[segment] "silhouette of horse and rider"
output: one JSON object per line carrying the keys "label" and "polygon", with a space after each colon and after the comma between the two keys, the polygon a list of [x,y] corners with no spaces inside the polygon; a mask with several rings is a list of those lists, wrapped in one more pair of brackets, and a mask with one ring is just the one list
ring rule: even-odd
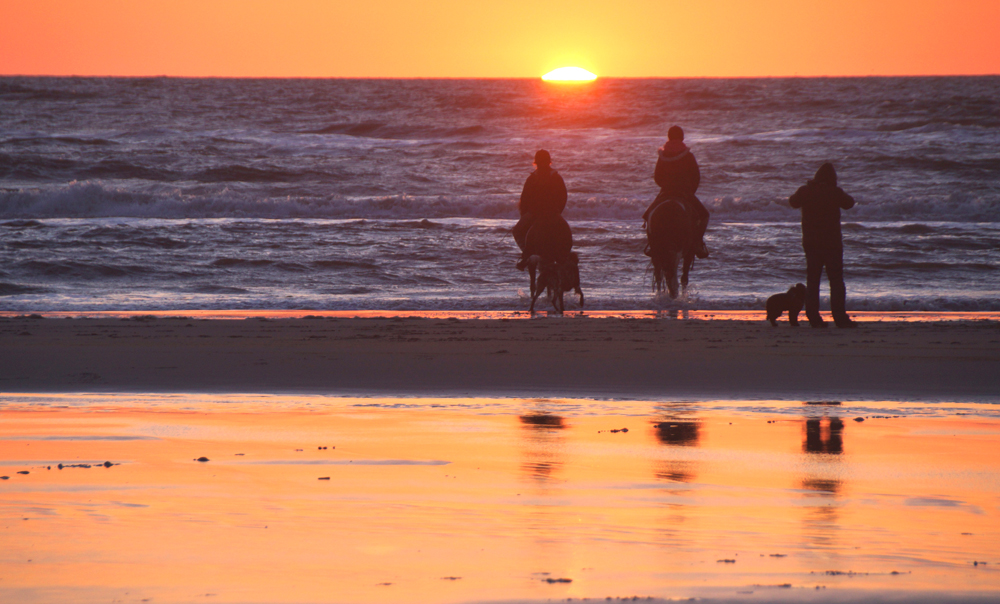
{"label": "silhouette of horse and rider", "polygon": [[[653,289],[657,294],[666,290],[671,298],[677,298],[680,288],[688,287],[690,271],[695,258],[705,259],[710,255],[703,238],[711,216],[696,195],[700,182],[700,169],[694,155],[684,142],[684,131],[674,124],[668,131],[668,140],[659,150],[653,177],[661,191],[643,214],[647,243],[644,253],[650,257],[653,268]],[[522,253],[516,268],[530,271],[531,313],[538,297],[544,291],[558,314],[564,311],[563,293],[575,290],[583,307],[584,296],[580,287],[579,258],[573,251],[572,231],[561,214],[567,204],[567,190],[561,175],[551,167],[551,155],[540,149],[534,159],[535,169],[525,181],[518,207],[521,218],[513,228],[513,235]],[[833,313],[837,327],[853,327],[857,324],[846,315],[840,211],[852,207],[855,201],[837,186],[835,169],[828,163],[820,167],[815,177],[790,197],[790,207],[802,209],[803,245],[807,260],[806,313],[812,327],[826,327],[819,315],[819,279],[825,268],[830,282]],[[683,268],[678,281],[678,265]]]}
{"label": "silhouette of horse and rider", "polygon": [[580,306],[585,303],[579,280],[578,255],[572,251],[573,243],[571,229],[561,214],[566,205],[567,193],[563,179],[551,166],[551,156],[546,150],[540,150],[535,155],[534,161],[535,171],[529,175],[524,185],[518,207],[521,217],[513,229],[513,237],[523,253],[516,266],[520,270],[528,269],[530,277],[531,313],[541,292],[545,291],[556,312],[562,313],[564,309],[563,292],[574,290],[579,296]]}
{"label": "silhouette of horse and rider", "polygon": [[[706,258],[708,254],[703,239],[710,215],[695,195],[700,181],[700,171],[695,157],[683,142],[684,135],[681,127],[673,126],[668,132],[668,141],[659,151],[653,178],[662,189],[643,216],[648,241],[646,253],[651,258],[654,269],[654,288],[658,293],[666,287],[672,299],[678,295],[677,268],[680,258],[684,259],[682,285],[687,286],[689,272],[695,257]],[[580,306],[584,305],[584,295],[580,287],[578,255],[572,251],[573,242],[571,229],[561,214],[567,203],[567,191],[561,175],[551,167],[551,156],[546,150],[539,150],[534,157],[534,169],[525,182],[518,206],[520,219],[513,229],[513,235],[523,255],[516,265],[519,270],[528,269],[530,277],[531,313],[539,296],[544,290],[557,313],[564,311],[563,293],[574,290],[580,297]]]}
{"label": "silhouette of horse and rider", "polygon": [[653,179],[661,188],[660,192],[644,213],[643,217],[647,240],[646,254],[650,257],[654,268],[653,285],[654,291],[660,293],[666,288],[671,298],[676,298],[678,294],[677,270],[679,262],[683,258],[683,267],[680,285],[686,289],[694,257],[707,258],[709,254],[703,239],[709,220],[709,212],[695,195],[700,183],[700,170],[694,155],[684,143],[683,129],[675,125],[668,130],[668,141],[659,150]]}

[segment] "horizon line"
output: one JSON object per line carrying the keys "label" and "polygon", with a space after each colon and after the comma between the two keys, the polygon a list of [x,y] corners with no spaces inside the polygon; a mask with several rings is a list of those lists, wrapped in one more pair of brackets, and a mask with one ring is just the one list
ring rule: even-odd
{"label": "horizon line", "polygon": [[[0,73],[0,77],[49,78],[104,78],[185,79],[236,79],[259,80],[496,80],[542,80],[542,76],[341,76],[303,76],[299,75],[279,76],[222,75],[135,74],[86,74]],[[870,78],[932,78],[955,77],[1000,77],[999,73],[903,74],[891,74],[785,75],[741,75],[723,76],[719,75],[697,76],[597,76],[596,80],[693,80],[746,79],[847,79]],[[556,86],[567,82],[548,82]],[[571,82],[578,84],[586,84],[591,82]]]}

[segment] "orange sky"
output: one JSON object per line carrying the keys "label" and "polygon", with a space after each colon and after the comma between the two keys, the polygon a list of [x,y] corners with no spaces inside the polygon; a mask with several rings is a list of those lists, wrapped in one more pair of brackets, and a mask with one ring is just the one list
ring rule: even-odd
{"label": "orange sky", "polygon": [[1000,74],[1000,0],[639,0],[616,2],[601,0],[546,1],[494,0],[0,0],[0,74],[315,77],[536,77],[558,66],[579,65],[602,76],[637,77],[983,74]]}

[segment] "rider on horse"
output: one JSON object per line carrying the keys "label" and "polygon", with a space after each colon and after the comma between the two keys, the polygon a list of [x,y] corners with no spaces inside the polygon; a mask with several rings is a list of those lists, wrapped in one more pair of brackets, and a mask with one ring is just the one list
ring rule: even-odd
{"label": "rider on horse", "polygon": [[561,214],[567,202],[567,192],[565,184],[559,173],[551,168],[551,156],[546,150],[540,150],[535,154],[534,161],[535,171],[530,174],[525,182],[518,206],[521,218],[513,229],[513,236],[523,254],[516,267],[522,271],[527,264],[528,251],[526,245],[529,229],[539,221],[546,223],[557,217],[561,223]]}
{"label": "rider on horse", "polygon": [[669,200],[679,200],[694,224],[695,246],[695,253],[698,258],[708,258],[708,251],[703,238],[709,219],[709,213],[695,195],[700,182],[700,170],[697,162],[690,150],[683,142],[684,134],[682,129],[675,125],[668,130],[668,141],[658,151],[658,158],[654,174],[654,181],[661,187],[661,191],[643,215],[643,220],[647,221],[655,208]]}

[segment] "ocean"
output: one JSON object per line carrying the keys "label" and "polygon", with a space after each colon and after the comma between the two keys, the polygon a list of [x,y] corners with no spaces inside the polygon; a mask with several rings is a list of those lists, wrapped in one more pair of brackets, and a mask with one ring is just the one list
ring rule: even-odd
{"label": "ocean", "polygon": [[[569,189],[566,217],[574,231],[588,309],[616,310],[668,308],[762,310],[765,298],[806,279],[797,213],[786,200],[826,160],[836,164],[841,185],[858,203],[843,214],[848,311],[1000,311],[1000,77],[724,79],[602,79],[586,85],[558,85],[535,80],[425,80],[82,78],[2,77],[0,81],[0,312],[124,310],[295,309],[334,310],[525,310],[528,277],[514,268],[518,253],[509,232],[517,218],[516,203],[536,150],[548,148]],[[695,262],[688,293],[676,301],[653,297],[640,215],[658,191],[652,177],[657,151],[670,125],[680,124],[703,172],[699,195],[712,215],[706,239],[712,256]]]}

